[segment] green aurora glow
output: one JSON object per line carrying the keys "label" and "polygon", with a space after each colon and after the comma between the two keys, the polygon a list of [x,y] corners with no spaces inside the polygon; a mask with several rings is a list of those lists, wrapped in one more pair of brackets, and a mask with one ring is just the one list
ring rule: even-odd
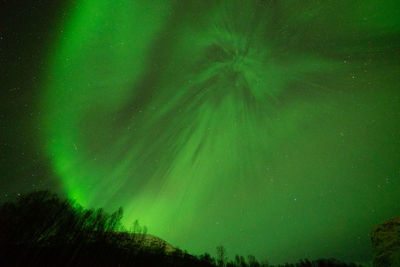
{"label": "green aurora glow", "polygon": [[67,194],[83,205],[111,209],[123,206],[127,224],[137,218],[154,234],[193,253],[212,252],[217,245],[224,244],[229,253],[251,254],[276,262],[308,257],[335,257],[353,260],[364,259],[368,256],[368,233],[371,225],[400,212],[398,199],[400,166],[399,123],[400,106],[399,79],[400,10],[398,1],[290,1],[217,1],[79,0],[71,9],[70,15],[63,23],[60,36],[52,51],[42,102],[43,143]]}

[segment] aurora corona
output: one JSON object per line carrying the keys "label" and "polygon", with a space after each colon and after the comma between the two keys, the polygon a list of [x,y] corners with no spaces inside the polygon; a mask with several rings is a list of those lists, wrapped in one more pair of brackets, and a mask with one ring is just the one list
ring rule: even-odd
{"label": "aurora corona", "polygon": [[[319,1],[307,1],[301,5],[291,1],[130,1],[80,0],[71,10],[71,15],[62,24],[58,43],[54,47],[46,78],[47,84],[42,103],[42,122],[46,130],[43,139],[47,152],[68,196],[88,207],[124,208],[127,227],[135,218],[148,227],[150,232],[164,238],[170,242],[198,252],[209,250],[222,243],[233,252],[240,252],[243,236],[255,244],[248,247],[249,252],[257,254],[287,246],[299,230],[289,222],[303,213],[312,222],[296,221],[305,232],[311,229],[318,234],[324,233],[322,214],[344,204],[330,201],[347,195],[343,186],[333,193],[328,185],[340,180],[345,185],[339,170],[349,159],[334,157],[342,137],[337,127],[352,127],[351,103],[367,104],[374,101],[373,87],[363,83],[365,90],[354,89],[354,78],[369,80],[363,71],[371,46],[356,43],[353,36],[365,36],[365,40],[380,48],[379,40],[383,28],[389,34],[399,34],[399,24],[395,16],[387,20],[371,15],[367,5],[378,5],[373,1],[363,4],[350,1],[327,5]],[[330,204],[312,208],[322,191]],[[360,107],[355,114],[371,115]],[[306,193],[301,187],[319,188]],[[386,85],[388,97],[395,88]],[[361,174],[354,171],[352,178],[357,179]],[[376,71],[381,67],[373,66],[369,73]],[[337,126],[329,126],[326,121],[333,121]],[[313,150],[316,155],[303,157]],[[333,9],[340,15],[331,17]],[[376,19],[365,22],[364,17]],[[206,234],[198,229],[208,228]],[[352,101],[344,96],[352,94]],[[344,145],[344,151],[352,151]],[[270,238],[276,241],[264,243]]]}

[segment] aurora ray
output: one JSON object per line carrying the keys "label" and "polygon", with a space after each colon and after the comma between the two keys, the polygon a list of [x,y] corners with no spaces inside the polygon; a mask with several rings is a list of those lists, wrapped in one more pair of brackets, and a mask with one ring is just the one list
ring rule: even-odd
{"label": "aurora ray", "polygon": [[[171,242],[197,252],[210,251],[220,242],[233,252],[243,253],[241,241],[245,236],[255,244],[244,248],[250,253],[262,254],[264,250],[273,255],[279,249],[289,249],[289,243],[296,240],[308,250],[317,240],[306,241],[290,223],[292,219],[305,231],[329,238],[342,230],[337,229],[327,233],[324,224],[326,217],[317,215],[330,211],[333,219],[346,204],[337,199],[349,197],[347,188],[362,176],[362,171],[350,171],[352,178],[342,176],[343,170],[349,168],[352,147],[343,143],[342,131],[352,132],[347,140],[361,147],[370,144],[368,137],[390,127],[391,122],[382,122],[364,139],[356,140],[368,118],[378,118],[386,109],[374,113],[365,107],[376,100],[375,86],[370,84],[370,74],[379,72],[383,65],[378,58],[371,58],[371,51],[380,51],[391,71],[384,85],[385,93],[379,94],[382,102],[388,103],[397,90],[392,85],[400,68],[390,56],[390,46],[399,34],[400,23],[394,13],[398,5],[389,1],[385,10],[390,20],[375,15],[368,7],[378,5],[378,1],[339,1],[328,5],[320,1],[205,1],[117,1],[81,0],[72,8],[71,15],[63,24],[60,38],[52,53],[42,105],[42,122],[47,132],[43,139],[54,168],[69,196],[86,206],[125,207],[127,224],[137,218],[154,233]],[[360,194],[366,196],[373,190],[367,185]],[[357,158],[358,164],[365,165],[368,160]],[[352,216],[352,211],[345,209],[346,218]],[[326,204],[315,205],[322,197]],[[317,255],[321,252],[316,247],[312,252]],[[297,258],[302,252],[294,252],[292,256]],[[399,110],[398,102],[390,107]],[[341,15],[331,17],[332,10]],[[207,233],[197,230],[206,227]],[[315,189],[306,192],[303,187]],[[338,152],[338,145],[345,153]],[[330,184],[337,186],[334,192]],[[264,242],[270,238],[275,242]]]}

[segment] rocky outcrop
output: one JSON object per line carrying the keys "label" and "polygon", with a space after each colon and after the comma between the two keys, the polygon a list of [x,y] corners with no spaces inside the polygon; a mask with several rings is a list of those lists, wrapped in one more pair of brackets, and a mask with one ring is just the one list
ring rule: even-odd
{"label": "rocky outcrop", "polygon": [[129,245],[133,245],[138,246],[142,248],[153,249],[158,249],[163,251],[167,253],[171,253],[176,251],[179,250],[164,240],[160,238],[150,234],[138,234],[122,232],[114,232],[115,236],[118,240],[119,245],[123,247],[129,247]]}
{"label": "rocky outcrop", "polygon": [[400,217],[394,217],[376,226],[372,231],[371,236],[371,240],[373,248],[374,255],[373,256],[373,263],[375,267],[400,267]]}
{"label": "rocky outcrop", "polygon": [[165,252],[170,253],[175,251],[177,249],[164,240],[160,238],[150,234],[133,234],[133,237],[137,240],[141,240],[143,246],[151,248],[162,248]]}

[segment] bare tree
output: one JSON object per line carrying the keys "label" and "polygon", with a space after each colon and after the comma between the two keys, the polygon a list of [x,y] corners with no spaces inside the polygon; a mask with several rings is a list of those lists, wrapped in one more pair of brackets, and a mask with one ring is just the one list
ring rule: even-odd
{"label": "bare tree", "polygon": [[226,252],[225,248],[221,245],[216,248],[217,252],[217,265],[220,267],[221,267],[225,266],[226,258]]}

